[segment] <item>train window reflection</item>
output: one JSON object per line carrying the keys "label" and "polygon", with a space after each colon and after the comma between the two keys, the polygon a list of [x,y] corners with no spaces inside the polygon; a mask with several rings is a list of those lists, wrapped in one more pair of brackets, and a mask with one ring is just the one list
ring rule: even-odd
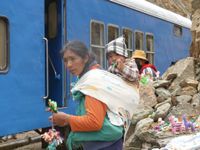
{"label": "train window reflection", "polygon": [[174,30],[173,28],[174,35],[178,37],[182,36],[182,27],[178,25],[174,25]]}
{"label": "train window reflection", "polygon": [[96,21],[92,21],[91,24],[91,49],[93,53],[94,53],[99,64],[101,64],[103,66],[105,65],[104,54],[105,56],[104,47],[104,24],[100,22]]}
{"label": "train window reflection", "polygon": [[1,18],[0,16],[0,73],[3,73],[7,71],[8,69],[8,22],[5,18]]}
{"label": "train window reflection", "polygon": [[58,16],[57,11],[57,6],[56,2],[53,2],[49,4],[48,11],[48,37],[51,38],[55,38],[57,34],[57,14]]}
{"label": "train window reflection", "polygon": [[135,34],[135,49],[142,50],[143,50],[143,33],[139,31],[136,31]]}
{"label": "train window reflection", "polygon": [[108,43],[113,40],[119,37],[119,28],[117,26],[109,25],[108,28]]}
{"label": "train window reflection", "polygon": [[147,58],[151,64],[154,64],[154,52],[155,54],[154,47],[154,39],[153,35],[149,34],[147,34],[146,37],[146,50]]}
{"label": "train window reflection", "polygon": [[123,35],[125,39],[125,41],[129,54],[130,58],[132,55],[132,50],[133,52],[132,48],[133,50],[132,41],[133,41],[132,38],[133,40],[132,35],[132,30],[128,29],[123,29]]}

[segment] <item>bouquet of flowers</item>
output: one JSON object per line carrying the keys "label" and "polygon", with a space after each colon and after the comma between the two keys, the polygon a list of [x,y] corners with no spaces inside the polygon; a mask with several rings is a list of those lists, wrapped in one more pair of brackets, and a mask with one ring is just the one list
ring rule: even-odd
{"label": "bouquet of flowers", "polygon": [[[53,122],[52,124],[52,128],[48,130],[50,131],[46,132],[40,136],[45,140],[43,141],[45,141],[49,143],[48,148],[47,146],[47,150],[56,150],[56,147],[61,144],[62,144],[63,140],[63,138],[61,137],[59,132],[55,130],[57,129],[54,128]],[[48,108],[49,111],[53,113],[57,113],[58,111],[57,107],[57,103],[56,102],[51,100],[52,99],[49,99],[48,104],[49,107]]]}

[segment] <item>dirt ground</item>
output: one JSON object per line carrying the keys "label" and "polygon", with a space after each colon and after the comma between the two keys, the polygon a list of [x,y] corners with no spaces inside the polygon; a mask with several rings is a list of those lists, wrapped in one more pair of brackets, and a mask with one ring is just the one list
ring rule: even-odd
{"label": "dirt ground", "polygon": [[29,145],[17,148],[13,149],[16,150],[45,150],[41,148],[41,143],[39,142],[37,143],[29,144]]}
{"label": "dirt ground", "polygon": [[[15,135],[14,137],[10,136],[9,137],[7,140],[4,136],[4,139],[0,139],[0,147],[3,144],[5,144],[20,141],[18,140],[22,140],[28,138],[37,137],[40,135],[34,131],[28,131],[30,132],[26,132]],[[44,150],[41,147],[41,142],[35,142],[37,143],[32,143],[21,147],[15,148],[10,148],[8,149],[11,150]],[[1,150],[7,149],[9,148],[1,148],[0,149],[0,150],[3,149]]]}

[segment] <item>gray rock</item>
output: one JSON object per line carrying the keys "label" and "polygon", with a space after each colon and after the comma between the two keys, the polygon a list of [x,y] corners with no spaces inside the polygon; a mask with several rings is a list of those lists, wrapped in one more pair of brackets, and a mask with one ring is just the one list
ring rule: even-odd
{"label": "gray rock", "polygon": [[188,103],[192,100],[192,96],[188,95],[180,95],[182,96],[177,96],[176,99],[179,104],[182,103]]}
{"label": "gray rock", "polygon": [[172,106],[177,106],[178,104],[177,100],[175,96],[172,96],[171,99]]}
{"label": "gray rock", "polygon": [[196,70],[196,75],[199,75],[200,73],[200,69],[199,67],[198,69],[199,65],[195,66],[197,67]]}
{"label": "gray rock", "polygon": [[138,122],[136,126],[135,133],[134,132],[135,136],[136,136],[143,142],[151,143],[155,143],[155,141],[157,137],[155,134],[155,131],[153,130],[151,130],[151,126],[153,122],[153,119],[149,118],[146,118]]}
{"label": "gray rock", "polygon": [[172,104],[171,98],[169,98],[163,102],[159,103],[155,106],[155,110],[156,109],[162,105],[166,104],[164,103],[169,103],[171,106]]}
{"label": "gray rock", "polygon": [[[153,119],[149,118],[147,118],[140,120],[137,124],[135,129],[135,133],[134,133],[140,140],[140,136],[142,132],[147,131],[148,131],[148,130],[151,126],[153,122]],[[142,140],[146,141],[143,139],[142,139]]]}
{"label": "gray rock", "polygon": [[150,83],[146,85],[140,84],[139,90],[140,96],[140,104],[147,106],[154,107],[157,103],[157,99],[155,94],[155,90],[151,82],[148,82]]}
{"label": "gray rock", "polygon": [[154,89],[155,88],[160,88],[158,87],[168,88],[171,83],[169,82],[171,81],[165,80],[157,80],[153,82]]}
{"label": "gray rock", "polygon": [[163,118],[164,119],[168,113],[170,109],[171,105],[168,103],[166,103],[162,105],[157,108],[155,112],[155,120],[158,120],[158,118]]}
{"label": "gray rock", "polygon": [[180,95],[181,91],[181,87],[180,86],[176,86],[176,87],[173,88],[175,89],[169,89],[170,92],[172,96],[175,96]]}
{"label": "gray rock", "polygon": [[142,146],[141,150],[147,150],[151,149],[152,145],[151,143],[146,143],[146,142],[142,144]]}
{"label": "gray rock", "polygon": [[178,106],[173,106],[171,110],[168,115],[169,116],[173,115],[177,117],[179,117],[183,115],[184,114],[186,114],[186,116],[194,116],[194,114],[198,116],[199,114],[200,116],[200,107],[195,107],[197,108],[192,107],[192,105],[188,103],[183,103],[181,104],[176,105]]}
{"label": "gray rock", "polygon": [[131,122],[131,125],[130,125],[126,134],[125,140],[127,140],[131,137],[129,136],[132,136],[133,132],[134,133],[136,125],[133,125]]}
{"label": "gray rock", "polygon": [[128,147],[122,148],[125,150],[141,150],[141,147],[130,146],[132,147]]}
{"label": "gray rock", "polygon": [[200,81],[198,84],[197,91],[200,92]]}
{"label": "gray rock", "polygon": [[191,105],[196,108],[197,107],[200,105],[200,93],[195,94],[192,98],[192,100]]}
{"label": "gray rock", "polygon": [[196,89],[198,85],[198,81],[196,80],[187,78],[187,79],[182,80],[179,85],[183,88],[184,87],[191,86],[195,88]]}
{"label": "gray rock", "polygon": [[148,117],[149,115],[153,113],[154,109],[149,106],[147,106],[139,105],[135,111],[134,112],[132,119],[132,125],[134,125],[139,121],[143,119]]}
{"label": "gray rock", "polygon": [[167,73],[166,80],[172,81],[171,82],[177,77],[177,73],[169,73],[168,75]]}
{"label": "gray rock", "polygon": [[197,89],[191,86],[188,86],[183,88],[179,91],[181,92],[176,94],[180,95],[191,95],[192,96],[196,94],[197,93]]}
{"label": "gray rock", "polygon": [[188,78],[193,79],[195,78],[194,59],[193,57],[187,57],[187,58],[179,60],[176,64],[167,69],[167,70],[162,76],[163,79],[167,79],[168,75],[171,74],[177,74],[177,76],[173,81],[169,88],[171,89],[175,89],[176,85],[177,87],[181,81]]}
{"label": "gray rock", "polygon": [[199,81],[200,81],[200,77],[199,73],[196,77],[196,80]]}
{"label": "gray rock", "polygon": [[132,125],[131,123],[130,127],[129,127],[127,132],[125,136],[125,141],[127,141],[133,134],[135,130],[136,125]]}
{"label": "gray rock", "polygon": [[129,139],[125,141],[125,145],[126,149],[129,148],[133,148],[130,150],[138,148],[141,149],[142,145],[142,141],[137,137],[136,138],[135,134],[132,134],[129,138]]}
{"label": "gray rock", "polygon": [[162,102],[166,100],[170,97],[171,97],[171,93],[166,89],[162,88],[157,88],[156,91],[155,91],[158,96],[157,100],[159,101],[157,102]]}
{"label": "gray rock", "polygon": [[156,143],[156,139],[158,138],[155,133],[155,131],[151,130],[143,130],[138,134],[140,135],[138,135],[140,140],[143,142],[145,142],[155,144]]}

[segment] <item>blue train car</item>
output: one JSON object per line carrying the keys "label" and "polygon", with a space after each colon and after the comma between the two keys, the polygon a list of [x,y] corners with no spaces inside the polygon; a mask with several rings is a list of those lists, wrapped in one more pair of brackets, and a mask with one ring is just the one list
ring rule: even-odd
{"label": "blue train car", "polygon": [[0,128],[0,136],[10,134],[17,133],[50,126],[48,119],[49,114],[46,110],[46,105],[48,98],[57,101],[60,110],[74,114],[75,103],[71,100],[70,93],[70,85],[74,78],[65,69],[59,53],[64,43],[70,40],[80,40],[86,43],[89,48],[97,55],[97,59],[100,64],[106,68],[107,65],[104,48],[105,44],[122,34],[125,36],[127,46],[130,51],[130,55],[136,49],[141,49],[145,51],[151,63],[154,63],[162,73],[166,70],[170,63],[189,55],[189,49],[191,41],[191,35],[190,30],[191,24],[190,20],[181,16],[142,0],[45,0],[36,0],[32,1],[22,0],[1,0],[0,9],[0,106],[1,121]]}

